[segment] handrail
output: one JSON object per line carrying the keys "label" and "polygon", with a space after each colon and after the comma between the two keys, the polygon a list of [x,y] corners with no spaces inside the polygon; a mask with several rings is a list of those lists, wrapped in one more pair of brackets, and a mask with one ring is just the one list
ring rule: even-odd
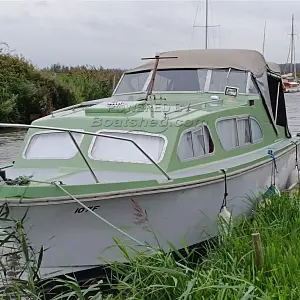
{"label": "handrail", "polygon": [[87,160],[84,154],[81,150],[79,146],[74,137],[70,131],[68,131],[69,135],[76,147],[81,156],[88,167],[91,173],[94,178],[96,183],[99,183],[99,181],[97,177]]}
{"label": "handrail", "polygon": [[183,111],[185,108],[188,112],[189,110],[189,109],[194,107],[199,106],[205,105],[205,109],[207,106],[207,104],[214,103],[216,102],[221,103],[223,104],[224,100],[222,99],[213,99],[209,101],[199,102],[195,103],[191,105],[187,105],[187,106],[178,111],[177,110],[165,113],[166,115],[170,115],[177,112]]}
{"label": "handrail", "polygon": [[11,165],[0,166],[0,170],[7,169],[7,168],[11,168],[13,165],[14,164],[9,164]]}
{"label": "handrail", "polygon": [[50,114],[54,114],[70,110],[78,108],[80,108],[84,107],[98,104],[104,101],[102,100],[104,99],[94,99],[96,100],[91,100],[82,102],[74,105],[59,109],[51,112]]}
{"label": "handrail", "polygon": [[83,131],[72,129],[67,129],[63,128],[46,126],[32,125],[18,124],[0,123],[0,127],[17,128],[30,128],[41,129],[57,131],[68,132],[72,132],[76,133],[89,135],[94,136],[104,137],[113,139],[126,141],[130,142],[141,152],[159,169],[168,180],[171,180],[170,176],[146,153],[139,145],[132,140],[130,139],[118,137],[102,134],[87,131]]}

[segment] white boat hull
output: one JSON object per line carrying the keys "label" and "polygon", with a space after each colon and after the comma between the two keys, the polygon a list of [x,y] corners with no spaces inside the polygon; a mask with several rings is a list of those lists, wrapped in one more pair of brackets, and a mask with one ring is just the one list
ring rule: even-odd
{"label": "white boat hull", "polygon": [[293,88],[286,88],[284,92],[285,93],[299,93],[300,91],[300,86]]}
{"label": "white boat hull", "polygon": [[[157,243],[153,234],[144,229],[142,225],[136,225],[137,218],[132,199],[139,204],[143,211],[147,211],[149,222],[163,248],[168,249],[168,240],[178,249],[183,248],[182,239],[188,246],[193,245],[218,234],[216,220],[222,204],[224,193],[224,179],[209,183],[199,184],[167,192],[104,200],[82,201],[89,207],[104,218],[136,239],[142,242],[146,242],[155,247]],[[50,276],[49,272],[55,271],[57,275],[92,268],[111,261],[124,261],[124,258],[112,239],[116,236],[129,245],[136,245],[133,241],[88,212],[77,203],[35,205],[30,207],[24,225],[29,239],[37,250],[42,245],[48,248],[45,252],[40,274],[45,277]],[[229,177],[227,181],[228,190],[227,207],[234,217],[250,214],[254,204],[249,199],[262,192],[270,185],[272,164],[271,159],[269,162],[235,176]],[[295,167],[295,151],[291,150],[276,160],[278,171],[276,183],[280,190],[286,188],[288,177]],[[24,206],[15,206],[10,208],[11,215],[17,219],[22,218],[28,207]],[[103,256],[104,260],[99,257]]]}

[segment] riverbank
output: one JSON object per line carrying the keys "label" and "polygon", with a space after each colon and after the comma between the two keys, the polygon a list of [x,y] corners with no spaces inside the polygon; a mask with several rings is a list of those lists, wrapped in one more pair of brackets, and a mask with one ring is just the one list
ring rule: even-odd
{"label": "riverbank", "polygon": [[[225,236],[220,240],[217,248],[211,250],[204,261],[199,264],[189,263],[188,259],[182,260],[179,265],[171,255],[160,253],[155,258],[140,254],[137,259],[131,261],[130,266],[119,265],[115,269],[130,275],[118,282],[118,294],[115,299],[229,299],[300,299],[300,254],[299,250],[300,244],[300,202],[298,197],[290,198],[285,195],[279,197],[275,197],[264,207],[258,206],[250,220],[244,220],[234,226],[231,236]],[[252,242],[252,233],[260,233],[263,248],[264,262],[260,270],[256,265]]]}
{"label": "riverbank", "polygon": [[[111,267],[116,273],[116,284],[109,286],[115,291],[112,295],[100,297],[103,287],[101,282],[94,283],[89,288],[85,287],[80,288],[78,284],[70,278],[59,282],[60,287],[68,287],[74,295],[74,299],[85,299],[87,294],[98,294],[93,299],[178,299],[226,299],[231,300],[240,299],[300,299],[300,212],[300,201],[297,193],[291,198],[286,195],[273,198],[263,206],[258,205],[253,214],[251,219],[235,222],[230,235],[225,235],[219,239],[217,247],[211,248],[204,260],[196,262],[190,258],[195,254],[186,250],[186,255],[175,258],[173,254],[159,251],[153,257],[139,252],[136,258],[132,259],[128,257],[129,264],[116,264]],[[28,283],[19,283],[12,286],[17,295],[22,290],[32,295],[32,299],[45,299],[40,290],[33,285],[33,280]],[[256,263],[252,239],[252,233],[260,233],[263,249],[263,263],[260,267]],[[60,294],[53,299],[67,299],[71,292],[67,292],[64,297]],[[127,250],[117,243],[127,257]]]}

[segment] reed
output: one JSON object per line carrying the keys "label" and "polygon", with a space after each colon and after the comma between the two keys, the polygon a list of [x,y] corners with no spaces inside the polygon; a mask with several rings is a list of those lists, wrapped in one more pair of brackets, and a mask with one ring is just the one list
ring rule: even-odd
{"label": "reed", "polygon": [[[298,250],[300,246],[300,202],[298,197],[289,198],[287,194],[280,197],[272,197],[265,205],[256,207],[251,219],[239,221],[232,229],[230,235],[222,236],[218,243],[217,247],[211,249],[203,260],[195,264],[191,263],[188,258],[179,262],[171,253],[158,252],[155,256],[151,256],[140,253],[128,265],[120,264],[115,264],[113,268],[119,275],[116,288],[118,292],[114,299],[300,299],[300,274],[299,270],[300,254]],[[264,263],[257,267],[256,257],[252,242],[252,234],[259,232],[263,247],[261,248],[264,256]],[[186,254],[191,255],[188,249]]]}

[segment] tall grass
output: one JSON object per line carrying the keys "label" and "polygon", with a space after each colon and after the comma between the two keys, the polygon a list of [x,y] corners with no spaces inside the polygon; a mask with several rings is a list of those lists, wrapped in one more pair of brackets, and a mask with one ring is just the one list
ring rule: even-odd
{"label": "tall grass", "polygon": [[[196,263],[192,257],[196,254],[183,245],[187,252],[183,255],[174,249],[172,253],[159,250],[153,255],[137,252],[134,258],[130,257],[128,248],[122,246],[121,241],[116,240],[117,245],[127,258],[127,263],[116,263],[110,266],[115,273],[116,283],[110,283],[111,293],[103,292],[103,283],[99,281],[87,287],[83,287],[74,279],[70,277],[57,280],[57,287],[69,288],[67,292],[56,294],[53,299],[98,299],[140,299],[168,299],[172,300],[213,299],[243,300],[250,299],[300,299],[300,201],[298,197],[289,197],[283,194],[281,197],[275,196],[262,207],[257,205],[250,220],[241,220],[232,227],[229,235],[224,235],[218,239],[216,247],[211,247],[205,257],[200,257]],[[253,232],[259,232],[262,240],[265,264],[262,269],[258,269],[255,265],[251,236]],[[35,290],[33,280],[30,284],[22,282],[11,286],[10,292],[26,291],[32,299],[43,299],[42,290]],[[35,272],[31,272],[31,279],[35,273]]]}
{"label": "tall grass", "polygon": [[[115,288],[118,292],[114,299],[300,299],[300,236],[299,232],[300,222],[300,203],[297,197],[290,198],[285,195],[280,197],[275,197],[263,207],[257,207],[250,220],[243,220],[232,229],[230,236],[223,236],[219,241],[217,247],[211,250],[202,262],[193,265],[188,258],[183,258],[178,262],[171,253],[165,253],[161,252],[154,256],[148,256],[141,253],[127,265],[121,264],[114,265],[113,269],[119,274],[118,283]],[[256,269],[251,237],[252,232],[259,232],[264,246],[265,264],[262,270]],[[190,257],[193,252],[186,251]]]}

